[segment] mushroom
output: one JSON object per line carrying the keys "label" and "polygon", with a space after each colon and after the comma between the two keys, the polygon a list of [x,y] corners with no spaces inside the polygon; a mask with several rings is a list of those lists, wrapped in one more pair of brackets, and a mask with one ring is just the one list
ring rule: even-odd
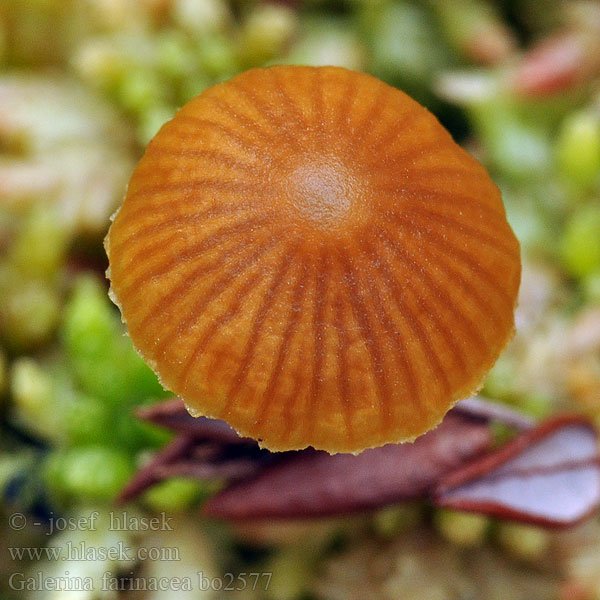
{"label": "mushroom", "polygon": [[330,452],[356,452],[388,443],[410,441],[439,424],[445,413],[458,401],[473,394],[513,334],[515,305],[520,279],[519,245],[507,221],[500,193],[482,166],[456,144],[431,113],[400,91],[368,75],[334,67],[278,66],[251,70],[208,89],[188,103],[154,137],[132,175],[124,203],[117,212],[105,243],[110,265],[111,290],[136,348],[159,376],[163,385],[183,398],[191,414],[224,419],[243,436],[252,437],[272,451],[312,447]]}

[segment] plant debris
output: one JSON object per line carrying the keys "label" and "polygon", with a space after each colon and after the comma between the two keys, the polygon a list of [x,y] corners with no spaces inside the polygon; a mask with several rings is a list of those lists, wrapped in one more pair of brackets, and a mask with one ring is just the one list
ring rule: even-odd
{"label": "plant debris", "polygon": [[[442,476],[488,449],[493,436],[480,414],[475,417],[453,413],[435,430],[420,438],[413,444],[392,444],[366,451],[359,455],[342,454],[332,455],[310,449],[276,454],[260,449],[254,440],[239,437],[224,421],[191,417],[180,400],[176,399],[138,410],[139,417],[174,431],[179,435],[139,471],[120,496],[120,502],[130,501],[159,481],[177,476],[187,476],[199,479],[221,478],[231,482],[240,481],[240,486],[231,485],[211,499],[205,508],[206,512],[222,518],[249,518],[253,515],[291,517],[337,514],[382,506],[392,502],[426,496]],[[271,497],[270,505],[260,494]],[[237,505],[238,496],[243,502]]]}
{"label": "plant debris", "polygon": [[600,456],[596,429],[583,418],[566,416],[550,419],[534,429],[525,432],[497,450],[460,468],[440,483],[435,495],[435,503],[441,506],[487,514],[498,517],[550,527],[570,526],[590,516],[600,505]]}
{"label": "plant debris", "polygon": [[[306,518],[358,512],[410,500],[432,498],[437,505],[552,527],[572,525],[591,514],[600,503],[600,459],[596,431],[586,419],[568,416],[551,419],[537,426],[531,419],[505,406],[480,398],[472,398],[458,404],[437,428],[409,444],[390,444],[357,454],[330,454],[312,449],[275,453],[260,448],[254,440],[241,437],[223,421],[192,417],[178,398],[138,410],[139,417],[175,431],[178,436],[139,471],[120,496],[120,502],[130,501],[157,482],[174,477],[221,480],[229,484],[204,504],[204,515],[228,520],[294,518]],[[496,420],[520,432],[513,440],[492,451],[493,436],[489,423]]]}
{"label": "plant debris", "polygon": [[467,417],[453,414],[448,416],[439,427],[419,438],[412,444],[390,444],[377,448],[366,450],[359,455],[326,453],[309,449],[294,453],[266,468],[254,478],[245,480],[227,488],[209,500],[205,507],[205,513],[211,516],[229,519],[281,518],[308,517],[341,514],[380,507],[392,503],[426,497],[440,478],[489,448],[492,438],[488,427]]}

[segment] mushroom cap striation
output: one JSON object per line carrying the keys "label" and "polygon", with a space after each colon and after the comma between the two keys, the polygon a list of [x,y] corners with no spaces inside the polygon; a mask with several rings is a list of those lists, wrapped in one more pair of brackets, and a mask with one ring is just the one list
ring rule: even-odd
{"label": "mushroom cap striation", "polygon": [[184,106],[154,137],[132,175],[124,203],[117,213],[106,240],[113,297],[121,309],[134,345],[168,388],[183,397],[191,413],[226,419],[240,434],[252,437],[271,450],[301,449],[310,445],[331,452],[356,452],[386,443],[412,440],[437,425],[452,405],[476,391],[514,331],[514,311],[520,279],[520,247],[506,219],[500,192],[481,165],[456,144],[432,114],[402,92],[370,76],[335,67],[279,66],[250,70],[207,90]]}

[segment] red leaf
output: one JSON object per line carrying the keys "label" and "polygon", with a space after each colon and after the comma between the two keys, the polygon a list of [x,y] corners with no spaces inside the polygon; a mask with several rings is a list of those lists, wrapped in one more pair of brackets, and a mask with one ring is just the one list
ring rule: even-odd
{"label": "red leaf", "polygon": [[240,437],[225,421],[203,417],[191,417],[180,397],[151,406],[138,408],[135,414],[140,418],[169,429],[181,434],[198,439],[212,440],[217,442],[235,444],[242,444],[254,441],[247,438]]}
{"label": "red leaf", "polygon": [[491,442],[491,435],[487,424],[456,414],[449,414],[438,428],[417,439],[414,443],[392,444],[365,451],[358,455],[342,454],[330,455],[324,452],[308,450],[292,453],[266,468],[255,477],[232,485],[209,500],[205,507],[205,514],[226,519],[284,518],[323,516],[370,509],[405,500],[426,497],[440,478],[488,449]]}
{"label": "red leaf", "polygon": [[463,467],[451,474],[438,485],[435,495],[436,505],[488,514],[493,516],[551,527],[569,526],[586,518],[600,505],[600,460],[597,432],[589,422],[579,417],[559,417],[547,421],[534,429],[528,430],[498,450]]}
{"label": "red leaf", "polygon": [[156,475],[156,469],[163,465],[167,465],[173,460],[185,454],[192,449],[194,442],[192,438],[184,436],[179,436],[172,441],[164,448],[146,465],[140,469],[128,483],[122,491],[117,500],[120,504],[126,502],[136,497],[148,488],[162,479]]}

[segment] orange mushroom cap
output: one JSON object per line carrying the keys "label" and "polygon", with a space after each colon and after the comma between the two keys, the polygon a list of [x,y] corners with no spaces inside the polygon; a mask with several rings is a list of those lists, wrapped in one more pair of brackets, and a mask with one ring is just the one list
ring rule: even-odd
{"label": "orange mushroom cap", "polygon": [[499,191],[482,166],[456,144],[432,114],[402,92],[370,76],[334,67],[279,66],[250,70],[209,89],[185,105],[156,135],[133,173],[123,206],[118,211],[106,240],[112,290],[136,348],[158,374],[164,386],[183,397],[191,414],[226,419],[240,434],[255,438],[271,450],[301,449],[310,445],[331,452],[356,452],[386,443],[412,440],[437,425],[453,404],[475,392],[513,333],[515,304],[520,280],[519,245],[507,221]]}

